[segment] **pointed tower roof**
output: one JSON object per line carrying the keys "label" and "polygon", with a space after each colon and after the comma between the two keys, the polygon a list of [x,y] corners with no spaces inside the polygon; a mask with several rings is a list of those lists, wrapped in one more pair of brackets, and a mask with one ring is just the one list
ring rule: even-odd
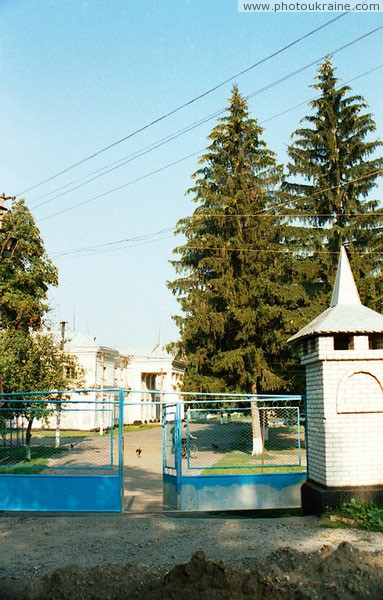
{"label": "pointed tower roof", "polygon": [[301,339],[315,335],[324,335],[334,333],[383,333],[383,316],[361,304],[358,292],[345,249],[342,247],[340,253],[337,271],[330,307],[322,313],[287,341],[297,341]]}
{"label": "pointed tower roof", "polygon": [[330,307],[333,307],[339,304],[356,305],[361,305],[359,295],[351,269],[345,248],[342,246],[340,252],[337,271]]}

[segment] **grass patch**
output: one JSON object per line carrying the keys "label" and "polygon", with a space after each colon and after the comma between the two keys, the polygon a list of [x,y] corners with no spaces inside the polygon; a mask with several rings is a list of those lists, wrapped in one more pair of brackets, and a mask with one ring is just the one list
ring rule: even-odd
{"label": "grass patch", "polygon": [[383,532],[383,507],[372,503],[366,503],[352,498],[350,501],[344,502],[336,509],[328,511],[326,514],[327,520],[322,524],[326,527],[337,528],[347,528],[352,527],[370,531]]}
{"label": "grass patch", "polygon": [[151,429],[161,427],[161,423],[146,423],[148,424],[130,425],[125,425],[124,427],[124,431],[125,433]]}
{"label": "grass patch", "polygon": [[26,460],[26,450],[25,446],[11,448],[0,449],[0,466],[6,464],[10,466],[6,468],[0,468],[0,474],[36,474],[41,472],[47,464],[50,458],[59,455],[65,450],[61,448],[56,448],[49,446],[31,446],[31,461]]}
{"label": "grass patch", "polygon": [[[246,453],[236,451],[224,455],[211,467],[203,470],[201,474],[206,475],[254,474],[265,473],[298,472],[303,472],[307,469],[302,466],[287,466],[283,465],[283,456],[292,453],[288,451],[279,451],[277,457],[275,453],[265,452],[264,459],[266,464],[262,467],[262,460],[260,456],[253,456]],[[281,464],[270,465],[271,460],[275,460],[281,458]]]}
{"label": "grass patch", "polygon": [[[73,430],[60,430],[60,439],[65,438],[78,438],[89,437],[99,435],[99,431]],[[46,438],[54,438],[55,440],[56,434],[56,430],[51,430],[39,429],[37,430],[33,430],[33,439]],[[111,430],[104,430],[108,433]]]}

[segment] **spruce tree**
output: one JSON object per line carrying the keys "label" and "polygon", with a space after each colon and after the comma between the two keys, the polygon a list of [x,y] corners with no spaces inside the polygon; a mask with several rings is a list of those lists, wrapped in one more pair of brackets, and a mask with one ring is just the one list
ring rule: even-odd
{"label": "spruce tree", "polygon": [[286,389],[291,378],[287,371],[293,361],[285,340],[302,325],[299,317],[305,306],[305,295],[300,286],[294,282],[294,267],[291,255],[284,252],[283,241],[286,227],[277,215],[281,197],[277,191],[282,179],[282,167],[277,164],[275,154],[268,149],[261,136],[263,131],[255,119],[249,117],[247,103],[234,86],[228,110],[209,135],[210,144],[199,162],[200,167],[193,176],[195,183],[189,192],[197,206],[192,215],[178,222],[176,232],[186,237],[186,242],[174,251],[180,256],[173,264],[179,277],[168,285],[178,299],[183,313],[174,317],[180,332],[179,347],[188,361],[183,389],[214,392],[265,392]]}
{"label": "spruce tree", "polygon": [[293,133],[293,141],[288,150],[290,161],[288,165],[289,182],[286,186],[292,196],[288,210],[299,218],[292,220],[288,241],[289,245],[300,252],[305,271],[302,275],[308,289],[322,306],[327,306],[333,283],[340,246],[346,244],[350,253],[352,266],[363,301],[378,310],[383,308],[381,268],[382,228],[383,220],[375,213],[379,203],[371,197],[371,193],[382,173],[383,159],[378,154],[381,145],[380,141],[369,139],[376,127],[373,117],[365,110],[366,102],[361,96],[353,95],[349,86],[339,86],[331,61],[328,57],[320,67],[316,81],[312,87],[320,94],[309,103],[313,112],[302,120],[302,126]]}

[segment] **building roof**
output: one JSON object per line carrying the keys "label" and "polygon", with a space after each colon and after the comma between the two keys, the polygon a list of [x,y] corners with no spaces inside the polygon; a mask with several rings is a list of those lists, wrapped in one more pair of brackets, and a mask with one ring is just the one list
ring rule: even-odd
{"label": "building roof", "polygon": [[114,354],[119,354],[118,350],[101,344],[97,341],[96,337],[80,333],[75,331],[68,334],[68,338],[65,340],[65,351],[75,351],[94,352],[99,351]]}
{"label": "building roof", "polygon": [[65,341],[65,347],[70,348],[97,348],[101,345],[96,340],[96,337],[77,332],[69,332]]}
{"label": "building roof", "polygon": [[337,271],[330,307],[318,316],[287,341],[297,341],[304,338],[315,335],[337,333],[383,333],[383,315],[361,304],[358,292],[345,249],[342,246],[340,254]]}
{"label": "building roof", "polygon": [[[158,345],[147,347],[124,349],[117,349],[100,344],[94,336],[88,335],[74,331],[69,333],[65,343],[65,350],[71,352],[94,352],[98,351],[105,352],[112,354],[119,354],[123,357],[129,357],[130,360],[142,360],[146,361],[150,360],[175,361],[176,359],[173,355],[169,354],[164,348]],[[60,338],[60,333],[56,334],[58,341]]]}

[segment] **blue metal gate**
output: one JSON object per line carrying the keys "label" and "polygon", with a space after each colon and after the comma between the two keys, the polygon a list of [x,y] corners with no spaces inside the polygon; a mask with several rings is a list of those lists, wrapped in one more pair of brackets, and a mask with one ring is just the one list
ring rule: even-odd
{"label": "blue metal gate", "polygon": [[299,396],[254,396],[248,397],[226,394],[182,394],[182,402],[163,406],[163,473],[165,505],[181,510],[205,511],[301,508],[300,486],[307,479],[303,406],[303,399]]}
{"label": "blue metal gate", "polygon": [[83,390],[48,393],[3,394],[0,398],[0,511],[102,512],[118,512],[122,511],[123,491],[123,418],[124,390],[118,389]]}

